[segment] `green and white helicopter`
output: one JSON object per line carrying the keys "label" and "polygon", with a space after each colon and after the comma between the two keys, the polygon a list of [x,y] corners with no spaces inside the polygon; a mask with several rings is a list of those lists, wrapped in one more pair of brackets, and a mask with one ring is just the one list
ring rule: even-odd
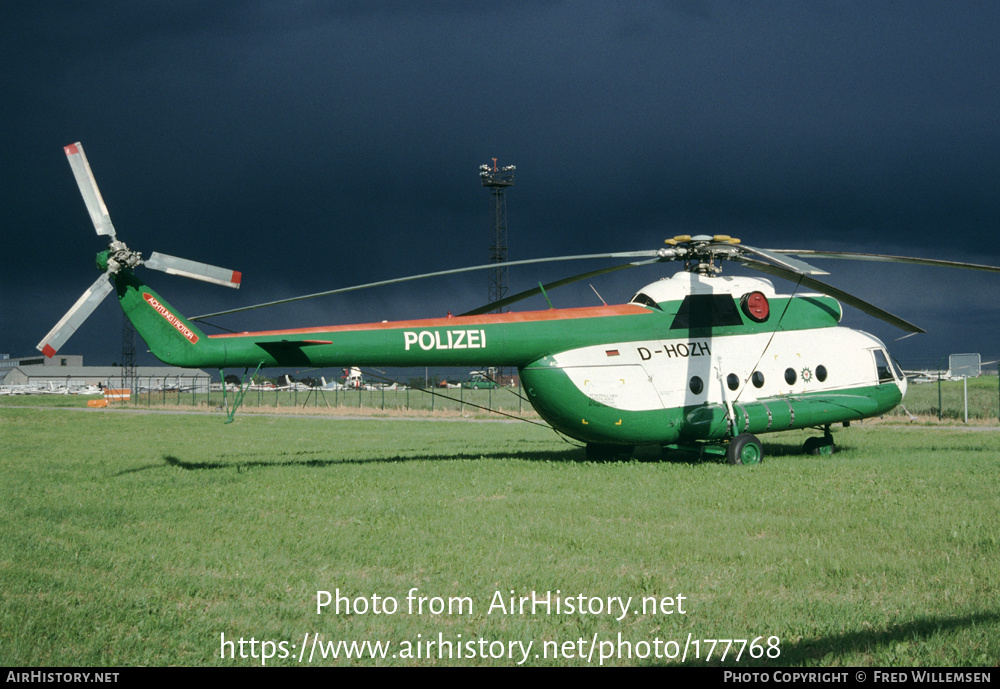
{"label": "green and white helicopter", "polygon": [[[206,335],[196,324],[198,320],[274,304],[428,277],[496,267],[491,264],[348,287],[286,300],[186,318],[135,274],[138,265],[236,288],[240,286],[240,273],[154,252],[145,260],[118,239],[80,143],[64,148],[98,234],[110,237],[110,245],[96,257],[101,275],[37,347],[51,357],[108,294],[114,291],[124,312],[157,358],[170,365],[196,368],[331,367],[345,364],[376,367],[483,366],[517,367],[528,401],[551,427],[586,444],[590,456],[615,456],[640,445],[708,449],[725,454],[732,464],[757,464],[764,456],[758,434],[815,427],[823,433],[806,441],[805,451],[823,455],[833,451],[832,425],[884,414],[902,402],[907,381],[881,341],[867,333],[841,326],[842,302],[913,334],[924,330],[865,301],[814,278],[827,273],[793,256],[889,261],[1000,272],[999,267],[939,260],[843,252],[772,250],[749,247],[728,236],[677,236],[658,249],[514,261],[510,265],[585,259],[622,259],[626,262],[546,284],[460,315],[428,319]],[[685,270],[641,288],[628,304],[495,314],[500,308],[561,285],[628,268],[662,262],[682,262]],[[789,280],[810,293],[779,294],[768,279],[722,275],[719,263],[727,260]]]}

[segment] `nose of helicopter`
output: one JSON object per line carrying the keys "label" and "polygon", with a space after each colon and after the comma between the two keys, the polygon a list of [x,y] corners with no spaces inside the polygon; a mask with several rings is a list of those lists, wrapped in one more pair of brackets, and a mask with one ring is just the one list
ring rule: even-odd
{"label": "nose of helicopter", "polygon": [[889,354],[889,359],[891,367],[891,371],[901,395],[901,401],[905,396],[907,391],[908,383],[906,375],[896,360]]}

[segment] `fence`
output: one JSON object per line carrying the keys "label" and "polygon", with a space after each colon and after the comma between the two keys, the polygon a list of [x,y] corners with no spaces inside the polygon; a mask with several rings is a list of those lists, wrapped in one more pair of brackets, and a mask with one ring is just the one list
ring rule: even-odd
{"label": "fence", "polygon": [[[907,411],[911,414],[942,419],[963,421],[966,407],[966,384],[961,380],[941,380],[908,385],[907,393],[902,403],[905,409],[897,408],[891,415],[905,417]],[[1000,379],[995,375],[986,374],[967,380],[968,420],[1000,420]]]}
{"label": "fence", "polygon": [[[532,411],[530,405],[523,397],[521,387],[482,390],[433,388],[428,390],[413,388],[388,389],[382,388],[364,390],[311,388],[295,389],[251,388],[246,395],[242,405],[251,408],[299,408],[308,409],[353,408],[375,410],[396,410],[451,411],[463,413],[475,413],[485,410],[519,414]],[[143,379],[138,381],[129,401],[118,403],[133,406],[224,406],[223,394],[219,383],[209,386],[205,377],[174,377],[164,379]],[[909,385],[902,409],[898,408],[890,415],[906,417],[906,412],[916,415],[963,421],[965,405],[965,389],[962,381],[944,381]],[[968,414],[970,420],[1000,419],[1000,380],[993,374],[968,379]],[[231,406],[236,391],[230,387],[226,393]]]}
{"label": "fence", "polygon": [[[391,410],[456,411],[462,413],[475,413],[481,411],[499,411],[518,414],[532,410],[518,386],[511,388],[482,389],[478,390],[460,388],[446,389],[390,388],[357,389],[294,388],[290,389],[254,387],[246,392],[242,405],[251,408],[296,408],[309,409],[354,408],[384,411]],[[205,385],[205,378],[187,378],[174,376],[167,379],[151,379],[138,381],[129,401],[122,403],[132,406],[197,406],[220,407],[225,402],[220,384]],[[231,406],[236,394],[235,386],[229,385],[226,391],[226,399]]]}

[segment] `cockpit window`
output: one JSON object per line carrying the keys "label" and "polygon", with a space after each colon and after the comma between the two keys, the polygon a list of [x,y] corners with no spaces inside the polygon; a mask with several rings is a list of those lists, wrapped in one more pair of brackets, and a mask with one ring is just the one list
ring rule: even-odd
{"label": "cockpit window", "polygon": [[893,372],[885,352],[880,349],[875,349],[873,352],[875,360],[879,383],[894,382]]}
{"label": "cockpit window", "polygon": [[661,311],[663,309],[650,297],[644,293],[638,292],[629,303],[645,306],[650,308],[654,308]]}

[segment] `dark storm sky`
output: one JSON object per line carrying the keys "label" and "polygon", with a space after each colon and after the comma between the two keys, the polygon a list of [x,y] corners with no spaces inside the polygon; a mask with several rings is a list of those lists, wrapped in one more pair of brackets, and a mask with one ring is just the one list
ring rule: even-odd
{"label": "dark storm sky", "polygon": [[[92,256],[105,245],[92,228],[61,147],[82,140],[121,240],[146,254],[154,250],[242,270],[245,284],[238,292],[146,271],[143,277],[188,315],[392,277],[488,262],[489,194],[479,183],[477,167],[493,158],[517,166],[516,186],[507,193],[510,259],[655,248],[675,233],[727,233],[755,246],[871,251],[1000,264],[1000,44],[1000,6],[992,2],[662,2],[338,2],[4,3],[0,8],[3,225],[6,251],[0,295],[0,352],[25,356],[96,277]],[[931,332],[894,343],[901,331],[849,311],[844,321],[880,336],[904,364],[967,351],[995,360],[1000,275],[838,261],[815,262],[833,273],[827,280],[923,326]],[[487,301],[486,274],[334,297],[219,320],[233,329],[298,326],[430,316],[470,309]],[[120,359],[120,315],[109,299],[62,350],[102,365]],[[660,266],[606,276],[592,283],[610,303],[625,301],[641,286],[675,270]],[[510,270],[514,291],[596,266],[585,263]],[[592,304],[597,300],[587,284],[551,295],[557,306]]]}

